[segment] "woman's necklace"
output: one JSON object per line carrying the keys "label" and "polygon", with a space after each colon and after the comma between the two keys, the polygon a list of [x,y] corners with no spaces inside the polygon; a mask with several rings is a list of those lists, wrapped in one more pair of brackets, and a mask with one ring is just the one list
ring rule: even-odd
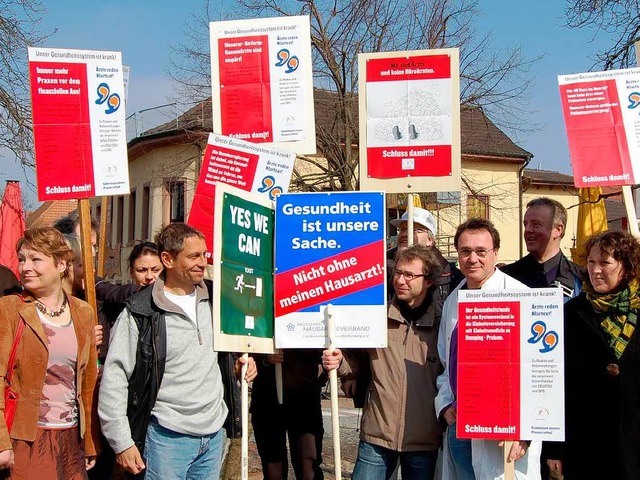
{"label": "woman's necklace", "polygon": [[47,308],[44,304],[37,300],[35,302],[36,308],[43,314],[53,318],[58,317],[63,314],[65,310],[68,303],[66,295],[63,297],[63,301],[61,306],[59,310],[51,310]]}

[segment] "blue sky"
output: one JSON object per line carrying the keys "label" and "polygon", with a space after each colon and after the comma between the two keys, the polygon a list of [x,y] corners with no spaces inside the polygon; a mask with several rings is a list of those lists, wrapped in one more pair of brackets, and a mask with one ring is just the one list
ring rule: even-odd
{"label": "blue sky", "polygon": [[[127,111],[127,115],[139,110],[164,104],[173,91],[172,84],[166,73],[170,57],[170,46],[184,39],[184,30],[193,12],[202,10],[202,0],[153,0],[113,0],[105,3],[84,0],[46,1],[47,11],[41,27],[46,31],[58,30],[45,44],[50,47],[109,50],[122,51],[123,61],[131,67]],[[483,13],[478,17],[476,27],[481,32],[492,31],[495,48],[505,48],[515,44],[521,45],[527,57],[545,56],[531,69],[534,85],[529,94],[530,116],[532,123],[540,125],[541,130],[525,133],[506,132],[522,147],[535,155],[530,167],[571,173],[557,82],[557,75],[588,71],[594,63],[595,52],[607,48],[610,38],[599,37],[592,43],[593,31],[562,28],[564,1],[558,0],[479,0],[479,8]],[[0,162],[0,181],[7,178],[24,180],[23,171],[4,154]],[[37,196],[24,185],[23,189],[35,205]],[[215,5],[231,5],[227,0],[216,0]],[[29,176],[34,181],[35,174]]]}

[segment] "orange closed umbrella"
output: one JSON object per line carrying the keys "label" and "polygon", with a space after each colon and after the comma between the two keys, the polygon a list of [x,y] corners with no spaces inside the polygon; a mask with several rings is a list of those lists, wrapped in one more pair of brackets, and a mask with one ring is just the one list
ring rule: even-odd
{"label": "orange closed umbrella", "polygon": [[584,245],[587,238],[593,234],[609,230],[608,229],[606,209],[604,199],[601,198],[602,191],[601,187],[579,188],[579,196],[580,200],[578,214],[578,219],[576,241],[576,247],[577,255],[574,256],[573,261],[582,265],[587,266],[584,258]]}
{"label": "orange closed umbrella", "polygon": [[25,227],[24,213],[22,201],[20,183],[17,181],[7,180],[0,210],[0,264],[10,268],[16,275],[19,279],[18,268],[18,260],[16,250],[16,246],[19,239],[24,235]]}

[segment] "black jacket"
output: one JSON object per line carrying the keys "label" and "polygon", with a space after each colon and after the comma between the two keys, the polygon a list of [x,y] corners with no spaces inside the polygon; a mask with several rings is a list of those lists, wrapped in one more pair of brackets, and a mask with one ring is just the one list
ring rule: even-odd
{"label": "black jacket", "polygon": [[[152,295],[153,289],[147,288],[127,300],[126,305],[135,321],[139,332],[138,344],[136,354],[136,364],[128,383],[128,401],[127,412],[133,440],[142,453],[151,413],[163,378],[166,356],[167,339],[164,312],[155,305]],[[229,438],[241,437],[240,390],[234,372],[235,355],[221,351],[218,355],[218,363],[221,370],[224,392],[224,399],[229,411],[224,427]],[[209,301],[212,302],[212,286],[209,281],[205,281],[209,294]]]}
{"label": "black jacket", "polygon": [[[565,304],[565,416],[566,434],[564,443],[544,442],[542,446],[547,458],[562,460],[566,480],[583,479],[640,480],[640,340],[637,327],[620,361],[616,359],[600,326],[602,320],[592,307],[584,293]],[[619,369],[619,375],[612,375],[610,366],[616,364]]]}
{"label": "black jacket", "polygon": [[[461,271],[445,259],[441,253],[436,247],[432,247],[435,254],[439,261],[442,271],[435,284],[429,291],[423,303],[424,308],[418,308],[419,311],[415,312],[415,327],[430,327],[440,324],[443,304],[450,292],[454,290],[464,277]],[[349,354],[360,359],[356,385],[356,391],[353,399],[355,408],[363,408],[371,380],[371,373],[369,367],[368,354],[366,349],[350,349]],[[392,271],[395,266],[396,247],[387,251],[387,302],[390,303],[394,295],[393,278]]]}
{"label": "black jacket", "polygon": [[[560,251],[556,256],[543,264],[540,263],[530,254],[511,264],[505,266],[501,268],[503,272],[521,282],[531,288],[545,288],[554,286],[554,282],[559,283],[562,288],[565,299],[573,298],[579,295],[585,272],[582,267],[570,261]],[[553,278],[549,281],[545,272],[545,268],[549,268],[549,264],[553,264],[557,262],[557,265],[550,274]]]}

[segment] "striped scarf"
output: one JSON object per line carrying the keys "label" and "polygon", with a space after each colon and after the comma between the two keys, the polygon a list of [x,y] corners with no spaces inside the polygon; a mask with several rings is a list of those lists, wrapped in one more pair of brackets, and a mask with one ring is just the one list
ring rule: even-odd
{"label": "striped scarf", "polygon": [[609,345],[618,360],[620,359],[636,327],[637,319],[636,311],[640,308],[640,298],[638,294],[639,285],[637,279],[632,279],[624,290],[614,293],[602,294],[594,291],[592,287],[586,281],[584,287],[588,300],[602,319],[600,326],[609,339]]}

